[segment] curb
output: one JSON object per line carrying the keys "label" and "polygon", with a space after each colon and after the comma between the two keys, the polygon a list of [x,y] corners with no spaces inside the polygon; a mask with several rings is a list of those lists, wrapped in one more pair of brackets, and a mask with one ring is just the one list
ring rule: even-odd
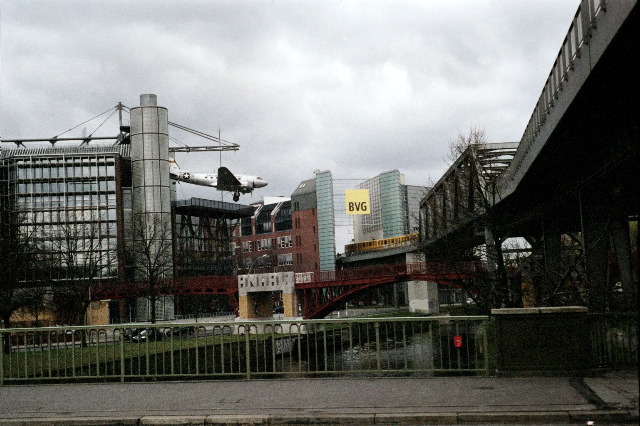
{"label": "curb", "polygon": [[360,414],[332,414],[252,415],[241,414],[231,415],[186,416],[100,417],[70,417],[10,419],[0,419],[0,426],[79,426],[120,425],[127,426],[154,425],[257,425],[350,424],[370,425],[379,424],[418,424],[425,425],[448,424],[502,424],[506,423],[519,424],[555,424],[562,423],[566,424],[585,423],[591,421],[598,423],[634,424],[637,418],[632,412],[621,410],[597,410],[593,411],[525,412],[471,412],[449,413],[382,413]]}

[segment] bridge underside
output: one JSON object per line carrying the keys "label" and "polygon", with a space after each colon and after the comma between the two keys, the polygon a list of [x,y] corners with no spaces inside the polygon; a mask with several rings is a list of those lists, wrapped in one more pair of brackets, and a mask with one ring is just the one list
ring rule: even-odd
{"label": "bridge underside", "polygon": [[626,217],[638,215],[640,190],[638,182],[640,96],[638,73],[639,30],[638,7],[636,6],[603,55],[558,123],[514,193],[497,204],[496,212],[506,219],[501,221],[505,235],[524,236],[542,232],[544,220],[564,232],[581,232],[586,214],[594,210],[598,214],[613,210]]}
{"label": "bridge underside", "polygon": [[[592,311],[608,310],[613,285],[618,281],[622,291],[632,300],[637,299],[637,279],[633,277],[633,255],[630,245],[629,220],[637,220],[640,208],[639,161],[640,134],[639,130],[640,104],[638,53],[640,51],[638,10],[637,5],[629,18],[617,34],[575,97],[514,192],[497,204],[495,210],[502,235],[526,237],[541,247],[541,255],[549,270],[560,270],[557,260],[560,234],[577,234],[584,264],[585,284],[589,291],[588,304]],[[611,265],[616,265],[616,276],[612,277]]]}
{"label": "bridge underside", "polygon": [[393,275],[373,277],[366,279],[354,280],[342,282],[302,285],[296,286],[299,301],[302,302],[304,319],[315,319],[322,318],[334,311],[343,303],[349,301],[366,292],[376,287],[398,283],[413,281],[435,282],[440,284],[460,287],[463,279],[468,277],[457,274],[444,275],[440,274],[408,274],[404,275]]}
{"label": "bridge underside", "polygon": [[[237,304],[236,297],[238,293],[237,276],[202,276],[200,277],[186,277],[177,279],[164,284],[159,284],[154,292],[155,296],[200,295],[225,295],[228,299],[233,311],[237,313]],[[94,286],[92,300],[119,299],[145,297],[149,297],[150,293],[149,287],[144,283],[119,281],[121,282],[112,282],[102,283]]]}

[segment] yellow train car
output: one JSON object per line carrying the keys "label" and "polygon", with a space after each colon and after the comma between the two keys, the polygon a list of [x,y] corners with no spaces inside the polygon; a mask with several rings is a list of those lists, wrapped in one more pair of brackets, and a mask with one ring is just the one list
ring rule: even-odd
{"label": "yellow train car", "polygon": [[413,244],[417,242],[419,234],[417,233],[407,235],[377,240],[374,240],[349,244],[345,246],[345,253],[347,256],[370,251],[383,250],[395,248]]}

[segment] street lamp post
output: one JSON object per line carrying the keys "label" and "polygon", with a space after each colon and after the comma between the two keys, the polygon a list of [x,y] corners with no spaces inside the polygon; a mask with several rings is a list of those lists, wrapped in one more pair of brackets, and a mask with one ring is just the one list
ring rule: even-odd
{"label": "street lamp post", "polygon": [[89,299],[89,321],[90,325],[93,325],[93,311],[92,300],[91,285],[89,285],[88,293]]}
{"label": "street lamp post", "polygon": [[250,265],[248,269],[248,273],[250,276],[253,266],[261,259],[266,258],[269,256],[266,254],[264,254],[254,259]]}
{"label": "street lamp post", "polygon": [[[248,269],[248,275],[251,275],[251,272],[254,265],[260,260],[264,258],[266,258],[269,256],[266,254],[264,254],[254,259],[250,265]],[[258,315],[258,305],[256,300],[254,307],[254,311],[255,315]]]}

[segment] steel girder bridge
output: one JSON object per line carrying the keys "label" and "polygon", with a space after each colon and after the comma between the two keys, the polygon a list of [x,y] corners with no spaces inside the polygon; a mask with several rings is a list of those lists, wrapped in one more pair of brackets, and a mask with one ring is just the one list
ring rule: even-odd
{"label": "steel girder bridge", "polygon": [[302,274],[296,274],[296,282],[295,286],[298,300],[302,307],[302,312],[305,319],[323,318],[343,303],[375,287],[397,283],[413,281],[421,281],[434,282],[446,285],[461,286],[462,280],[473,277],[475,273],[475,264],[467,262],[421,262],[398,264],[360,267],[326,272],[309,276]]}
{"label": "steel girder bridge", "polygon": [[[295,274],[295,286],[298,302],[301,306],[304,319],[323,318],[343,303],[375,287],[410,281],[425,281],[454,286],[461,286],[463,280],[475,276],[475,264],[468,262],[421,262],[390,265],[371,266],[316,273],[311,272]],[[183,295],[226,295],[235,313],[238,314],[238,276],[201,276],[199,277],[183,277],[158,283],[154,292],[154,296]],[[121,281],[97,284],[92,293],[93,300],[150,297],[148,284],[142,282]]]}

